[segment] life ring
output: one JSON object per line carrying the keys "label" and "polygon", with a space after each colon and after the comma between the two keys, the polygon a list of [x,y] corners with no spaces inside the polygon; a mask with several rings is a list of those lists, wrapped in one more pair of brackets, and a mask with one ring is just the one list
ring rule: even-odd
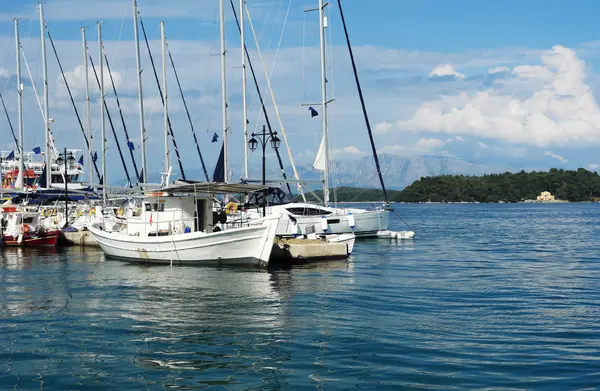
{"label": "life ring", "polygon": [[30,229],[28,224],[22,224],[20,228],[20,232],[25,234],[29,233],[29,231]]}
{"label": "life ring", "polygon": [[233,214],[237,212],[238,208],[238,204],[234,202],[229,202],[226,206],[226,213],[229,214]]}

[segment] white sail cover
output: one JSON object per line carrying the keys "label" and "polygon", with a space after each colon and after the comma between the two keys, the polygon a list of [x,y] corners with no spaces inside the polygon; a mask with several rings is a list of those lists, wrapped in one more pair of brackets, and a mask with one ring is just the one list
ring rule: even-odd
{"label": "white sail cover", "polygon": [[321,144],[312,167],[317,170],[324,171],[325,171],[326,166],[325,155],[325,140],[326,139],[322,138]]}

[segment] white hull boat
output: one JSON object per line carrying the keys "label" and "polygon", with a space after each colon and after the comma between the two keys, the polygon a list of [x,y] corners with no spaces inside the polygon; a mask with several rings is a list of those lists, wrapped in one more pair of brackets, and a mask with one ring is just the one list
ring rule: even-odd
{"label": "white hull boat", "polygon": [[92,226],[87,227],[97,241],[104,252],[109,256],[136,262],[169,264],[178,265],[204,264],[221,265],[246,265],[267,266],[269,261],[279,216],[270,216],[263,220],[261,224],[238,228],[231,228],[224,231],[210,233],[202,232],[195,232],[157,236],[140,237],[104,231]]}
{"label": "white hull boat", "polygon": [[[176,195],[168,192],[156,192],[145,195],[139,215],[128,214],[117,227],[113,224],[107,225],[105,221],[89,225],[88,229],[108,256],[137,262],[182,265],[202,264],[211,265],[246,265],[267,266],[273,246],[280,215],[270,215],[265,218],[242,222],[232,226],[225,224],[226,217],[224,212],[220,215],[213,212],[213,198],[211,194]],[[223,184],[222,188],[230,187],[234,191],[245,187]],[[208,184],[206,187],[219,187],[215,184]],[[184,188],[175,188],[179,194]]]}
{"label": "white hull boat", "polygon": [[[267,207],[267,214],[282,214],[277,230],[277,235],[286,236],[293,234],[347,234],[353,233],[357,237],[377,237],[380,231],[388,229],[389,211],[382,209],[369,210],[353,208],[335,208],[305,203],[289,203],[281,205],[274,205]],[[257,218],[261,214],[255,209],[250,209],[246,212],[249,218]]]}

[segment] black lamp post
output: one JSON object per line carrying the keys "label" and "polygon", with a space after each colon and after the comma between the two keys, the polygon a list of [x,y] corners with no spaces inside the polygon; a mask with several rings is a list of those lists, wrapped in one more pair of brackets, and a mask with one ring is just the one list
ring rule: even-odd
{"label": "black lamp post", "polygon": [[[277,136],[277,132],[267,132],[264,124],[261,133],[251,133],[252,138],[248,141],[249,147],[251,151],[255,151],[260,141],[262,148],[262,183],[264,188],[263,191],[263,217],[266,216],[266,202],[267,198],[266,177],[266,159],[265,155],[266,151],[266,144],[270,139],[271,146],[275,151],[279,148],[281,141]],[[258,139],[256,138],[258,135]]]}
{"label": "black lamp post", "polygon": [[68,227],[69,224],[68,219],[68,184],[67,165],[71,166],[75,163],[75,159],[72,152],[68,153],[66,147],[63,153],[59,153],[59,157],[57,158],[56,162],[59,166],[64,164],[64,173],[65,195],[65,220],[66,222],[64,227]]}

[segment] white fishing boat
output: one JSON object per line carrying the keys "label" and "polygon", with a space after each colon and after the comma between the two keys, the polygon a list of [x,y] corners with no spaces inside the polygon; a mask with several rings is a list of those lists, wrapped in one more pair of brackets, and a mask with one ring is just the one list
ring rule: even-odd
{"label": "white fishing boat", "polygon": [[102,224],[89,225],[88,229],[108,256],[138,262],[183,265],[198,264],[221,265],[245,265],[268,266],[280,215],[270,215],[263,219],[240,222],[233,227],[227,225],[225,213],[214,213],[213,203],[215,194],[238,194],[256,190],[256,186],[225,184],[205,183],[176,186],[147,194],[143,197],[141,213],[137,216],[128,213],[120,226],[115,230],[106,230]]}

